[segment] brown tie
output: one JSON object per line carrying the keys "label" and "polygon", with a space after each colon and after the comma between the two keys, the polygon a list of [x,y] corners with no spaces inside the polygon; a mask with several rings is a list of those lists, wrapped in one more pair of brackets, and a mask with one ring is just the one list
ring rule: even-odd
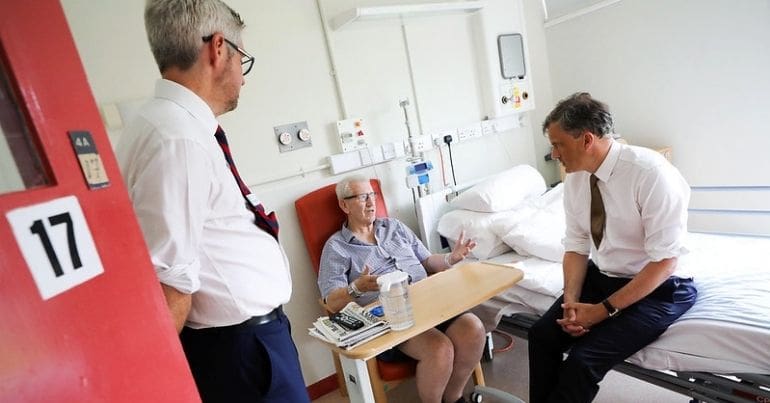
{"label": "brown tie", "polygon": [[598,188],[597,183],[598,179],[595,175],[591,175],[590,179],[591,195],[591,207],[590,211],[591,225],[591,232],[594,243],[597,249],[598,249],[603,237],[603,231],[605,226],[606,218],[604,205],[601,194]]}

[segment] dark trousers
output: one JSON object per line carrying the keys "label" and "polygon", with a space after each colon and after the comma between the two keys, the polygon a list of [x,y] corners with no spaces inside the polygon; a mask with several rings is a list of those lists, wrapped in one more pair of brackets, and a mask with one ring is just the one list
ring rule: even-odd
{"label": "dark trousers", "polygon": [[[599,390],[598,384],[609,370],[660,336],[669,326],[695,303],[697,292],[691,279],[670,277],[649,295],[636,303],[624,309],[619,316],[602,321],[582,337],[573,337],[563,331],[556,321],[563,317],[563,297],[559,298],[529,331],[530,403],[557,402],[591,402]],[[609,277],[601,273],[595,264],[589,260],[587,272],[579,301],[587,303],[598,303],[628,283],[629,279]],[[568,358],[563,359],[563,354],[569,350]]]}
{"label": "dark trousers", "polygon": [[199,329],[184,328],[180,337],[187,359],[203,402],[207,403],[256,402],[310,402],[300,369],[296,346],[291,338],[289,320],[280,310],[277,319],[258,325],[248,325],[244,324],[222,327]]}

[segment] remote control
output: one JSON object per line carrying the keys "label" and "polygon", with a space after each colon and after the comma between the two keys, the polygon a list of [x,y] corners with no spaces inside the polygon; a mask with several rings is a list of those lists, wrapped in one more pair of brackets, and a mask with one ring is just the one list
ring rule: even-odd
{"label": "remote control", "polygon": [[340,313],[335,313],[330,316],[330,319],[334,322],[349,330],[355,330],[360,328],[364,326],[364,323],[360,320],[346,314]]}

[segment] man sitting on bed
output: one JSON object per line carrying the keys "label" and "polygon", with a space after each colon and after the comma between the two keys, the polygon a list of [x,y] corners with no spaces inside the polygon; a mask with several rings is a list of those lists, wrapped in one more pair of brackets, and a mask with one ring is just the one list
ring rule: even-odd
{"label": "man sitting on bed", "polygon": [[[329,309],[336,312],[352,301],[364,306],[375,300],[378,295],[377,276],[398,270],[408,273],[412,283],[426,278],[428,272],[439,272],[464,259],[476,244],[472,240],[464,241],[463,236],[458,239],[452,252],[447,254],[431,254],[411,230],[395,218],[375,218],[375,194],[368,179],[364,177],[350,177],[338,183],[336,191],[340,208],[347,214],[347,220],[338,231],[325,244],[320,263],[318,285]],[[392,361],[405,358],[404,354],[418,361],[416,375],[418,394],[423,402],[454,402],[464,402],[462,392],[474,368],[481,358],[485,337],[484,327],[479,319],[471,313],[464,313],[399,345],[395,348],[380,355],[380,359]]]}
{"label": "man sitting on bed", "polygon": [[[613,121],[606,105],[594,99],[587,93],[577,93],[561,101],[545,120],[542,126],[552,145],[552,158],[560,160],[566,170],[564,206],[566,215],[565,255],[563,261],[564,293],[531,329],[529,335],[530,402],[591,402],[599,390],[598,384],[611,368],[653,341],[694,304],[697,292],[692,282],[677,264],[678,257],[687,251],[682,245],[686,230],[689,186],[678,171],[659,154],[648,149],[621,144],[612,139]],[[569,356],[563,360],[563,353],[569,350]]]}

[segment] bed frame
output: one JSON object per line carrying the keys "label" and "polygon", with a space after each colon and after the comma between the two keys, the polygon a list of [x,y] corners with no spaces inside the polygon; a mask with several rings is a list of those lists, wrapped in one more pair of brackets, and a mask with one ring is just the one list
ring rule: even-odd
{"label": "bed frame", "polygon": [[[770,206],[770,186],[693,186],[692,191],[689,226],[693,232],[766,237],[770,237],[770,233],[763,233],[757,228],[770,228],[770,210],[763,206]],[[654,385],[691,397],[691,402],[737,402],[770,403],[770,374],[720,374],[704,372],[666,371],[650,370],[624,361],[613,369]],[[422,197],[418,202],[417,211],[421,237],[431,251],[439,251],[447,247],[435,230],[440,216],[450,210],[446,199],[451,194],[474,185],[469,184]],[[498,327],[526,340],[530,327],[538,319],[537,315],[521,313],[503,317]]]}
{"label": "bed frame", "polygon": [[[693,398],[692,402],[754,402],[770,402],[770,375],[750,374],[725,375],[703,372],[665,371],[649,370],[630,363],[626,362],[614,366],[614,370],[652,384]],[[504,316],[498,326],[502,330],[507,331],[520,338],[527,339],[529,329],[539,317],[535,315],[522,313],[509,316]]]}

